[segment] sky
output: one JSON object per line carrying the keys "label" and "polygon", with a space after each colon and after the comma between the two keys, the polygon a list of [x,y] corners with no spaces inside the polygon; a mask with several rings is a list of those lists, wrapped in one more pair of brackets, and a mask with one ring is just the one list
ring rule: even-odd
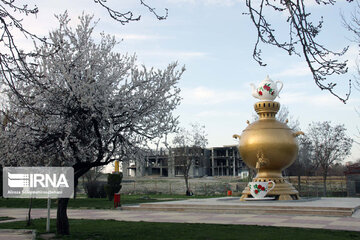
{"label": "sky", "polygon": [[[316,86],[303,58],[296,56],[289,56],[277,48],[262,45],[262,57],[267,66],[262,68],[252,57],[253,48],[256,40],[256,32],[248,15],[243,14],[246,10],[245,0],[148,0],[144,2],[156,8],[159,15],[165,13],[165,8],[169,9],[168,18],[160,22],[147,9],[134,0],[107,0],[108,5],[120,11],[132,10],[135,15],[141,15],[140,21],[122,25],[110,18],[106,10],[91,0],[62,1],[46,0],[27,1],[17,0],[18,3],[26,2],[30,6],[38,5],[39,11],[37,16],[24,17],[23,25],[29,30],[41,36],[46,36],[50,30],[59,27],[53,14],[59,14],[67,10],[73,21],[74,27],[78,22],[77,18],[82,12],[94,14],[94,19],[99,19],[95,31],[94,38],[99,38],[101,32],[113,35],[120,41],[115,51],[126,54],[136,54],[138,64],[163,69],[170,63],[177,61],[180,69],[183,65],[187,68],[179,84],[183,101],[176,111],[182,126],[186,127],[195,122],[205,126],[208,137],[208,147],[238,144],[231,136],[240,133],[247,127],[246,120],[252,120],[254,112],[253,106],[258,100],[252,97],[250,83],[257,85],[269,75],[272,80],[284,82],[284,86],[277,101],[287,107],[293,119],[298,119],[302,130],[306,132],[308,123],[330,121],[334,124],[345,124],[348,135],[359,141],[358,132],[360,113],[355,110],[360,107],[359,90],[353,90],[349,101],[345,105],[329,93],[321,90]],[[343,26],[340,13],[349,18],[355,7],[355,3],[350,4],[343,0],[338,0],[335,6],[320,7],[314,4],[315,0],[308,0],[308,10],[313,12],[312,19],[324,18],[323,31],[318,38],[322,43],[336,52],[349,45],[349,49],[344,58],[349,59],[349,73],[343,76],[336,76],[331,78],[338,83],[337,92],[343,95],[346,93],[349,79],[355,79],[358,45],[352,41],[353,37]],[[288,35],[283,23],[287,17],[282,13],[269,14],[274,26],[280,26],[279,32],[283,37]],[[359,158],[360,146],[354,142],[351,155],[345,161],[354,161]],[[23,46],[31,45],[30,41],[23,41]]]}

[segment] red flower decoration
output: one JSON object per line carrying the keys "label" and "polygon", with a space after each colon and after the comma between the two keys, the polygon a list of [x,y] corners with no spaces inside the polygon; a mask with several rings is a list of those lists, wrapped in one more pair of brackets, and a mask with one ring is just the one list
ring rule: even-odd
{"label": "red flower decoration", "polygon": [[257,190],[255,190],[255,194],[256,194],[260,191]]}
{"label": "red flower decoration", "polygon": [[258,92],[261,97],[263,95],[261,91]]}
{"label": "red flower decoration", "polygon": [[265,191],[265,187],[261,187],[263,188],[260,190]]}
{"label": "red flower decoration", "polygon": [[257,188],[260,189],[263,187],[260,185],[258,185]]}

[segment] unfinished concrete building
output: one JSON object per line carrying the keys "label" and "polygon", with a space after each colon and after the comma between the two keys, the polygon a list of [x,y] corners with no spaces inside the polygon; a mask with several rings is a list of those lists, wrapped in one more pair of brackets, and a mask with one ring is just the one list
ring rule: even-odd
{"label": "unfinished concrete building", "polygon": [[[165,177],[169,176],[169,155],[167,151],[161,149],[158,151],[147,151],[144,155],[144,159],[139,159],[122,162],[122,172],[125,177],[131,177],[154,176],[160,176]],[[171,172],[171,167],[170,170]]]}
{"label": "unfinished concrete building", "polygon": [[[225,146],[223,147],[216,147],[208,149],[201,149],[201,153],[193,154],[189,153],[193,161],[188,172],[190,177],[217,176],[240,176],[244,178],[248,176],[248,170],[241,158],[239,154],[236,146]],[[160,177],[174,177],[183,176],[184,174],[183,149],[176,148],[169,151],[162,149],[159,151],[152,151],[145,154],[145,158],[122,163],[123,174],[126,177],[159,176]]]}
{"label": "unfinished concrete building", "polygon": [[347,192],[348,196],[353,197],[355,197],[360,196],[360,163],[356,163],[354,164],[345,166],[347,167],[347,168],[345,172],[344,171],[346,177],[347,187]]}
{"label": "unfinished concrete building", "polygon": [[[187,161],[185,155],[187,155],[189,159],[192,163],[190,166],[188,173],[190,177],[200,177],[209,175],[209,163],[208,158],[209,158],[207,149],[197,148],[191,147],[193,148],[177,148],[173,149],[169,158],[171,163],[173,163],[174,174],[169,177],[184,176],[184,172],[186,168]],[[187,154],[183,153],[187,150]]]}
{"label": "unfinished concrete building", "polygon": [[211,176],[242,176],[243,178],[248,177],[249,171],[245,164],[242,160],[238,151],[237,146],[225,146],[221,147],[216,147],[209,149],[210,153],[210,164]]}

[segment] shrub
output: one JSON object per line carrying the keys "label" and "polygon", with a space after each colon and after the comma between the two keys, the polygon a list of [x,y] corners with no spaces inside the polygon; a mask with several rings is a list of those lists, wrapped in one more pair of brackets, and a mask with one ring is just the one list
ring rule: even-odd
{"label": "shrub", "polygon": [[114,194],[119,192],[122,186],[121,185],[121,181],[123,176],[122,173],[116,173],[114,174],[108,174],[108,181],[106,185],[105,186],[105,190],[108,197],[109,201],[112,201],[114,197]]}
{"label": "shrub", "polygon": [[104,198],[106,197],[106,193],[104,188],[105,186],[105,184],[101,182],[96,181],[92,181],[85,184],[85,190],[88,198]]}

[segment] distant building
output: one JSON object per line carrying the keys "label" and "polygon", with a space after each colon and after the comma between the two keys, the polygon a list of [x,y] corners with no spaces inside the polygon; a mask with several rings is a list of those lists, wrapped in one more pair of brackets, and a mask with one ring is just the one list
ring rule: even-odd
{"label": "distant building", "polygon": [[221,147],[216,147],[208,149],[210,153],[210,176],[241,176],[244,178],[248,177],[249,173],[248,169],[245,164],[242,160],[238,151],[237,146],[225,146]]}
{"label": "distant building", "polygon": [[127,161],[122,162],[123,175],[127,177],[131,177],[152,176],[161,176],[165,177],[169,176],[169,161],[168,152],[162,149],[155,154],[151,152],[145,153],[145,159],[139,159]]}
{"label": "distant building", "polygon": [[355,196],[360,196],[360,163],[358,163],[354,164],[345,166],[347,167],[347,170],[344,172],[346,177],[347,187],[348,196],[354,197]]}
{"label": "distant building", "polygon": [[[248,177],[249,172],[246,166],[242,160],[239,154],[236,146],[226,146],[222,147],[218,147],[207,149],[202,149],[201,157],[196,157],[191,166],[189,172],[189,177],[218,176],[240,176],[244,178]],[[122,163],[123,173],[125,177],[160,176],[161,177],[172,177],[183,176],[183,168],[181,160],[181,149],[175,148],[169,155],[169,151],[162,149],[156,153],[152,152],[145,154],[145,158]]]}

